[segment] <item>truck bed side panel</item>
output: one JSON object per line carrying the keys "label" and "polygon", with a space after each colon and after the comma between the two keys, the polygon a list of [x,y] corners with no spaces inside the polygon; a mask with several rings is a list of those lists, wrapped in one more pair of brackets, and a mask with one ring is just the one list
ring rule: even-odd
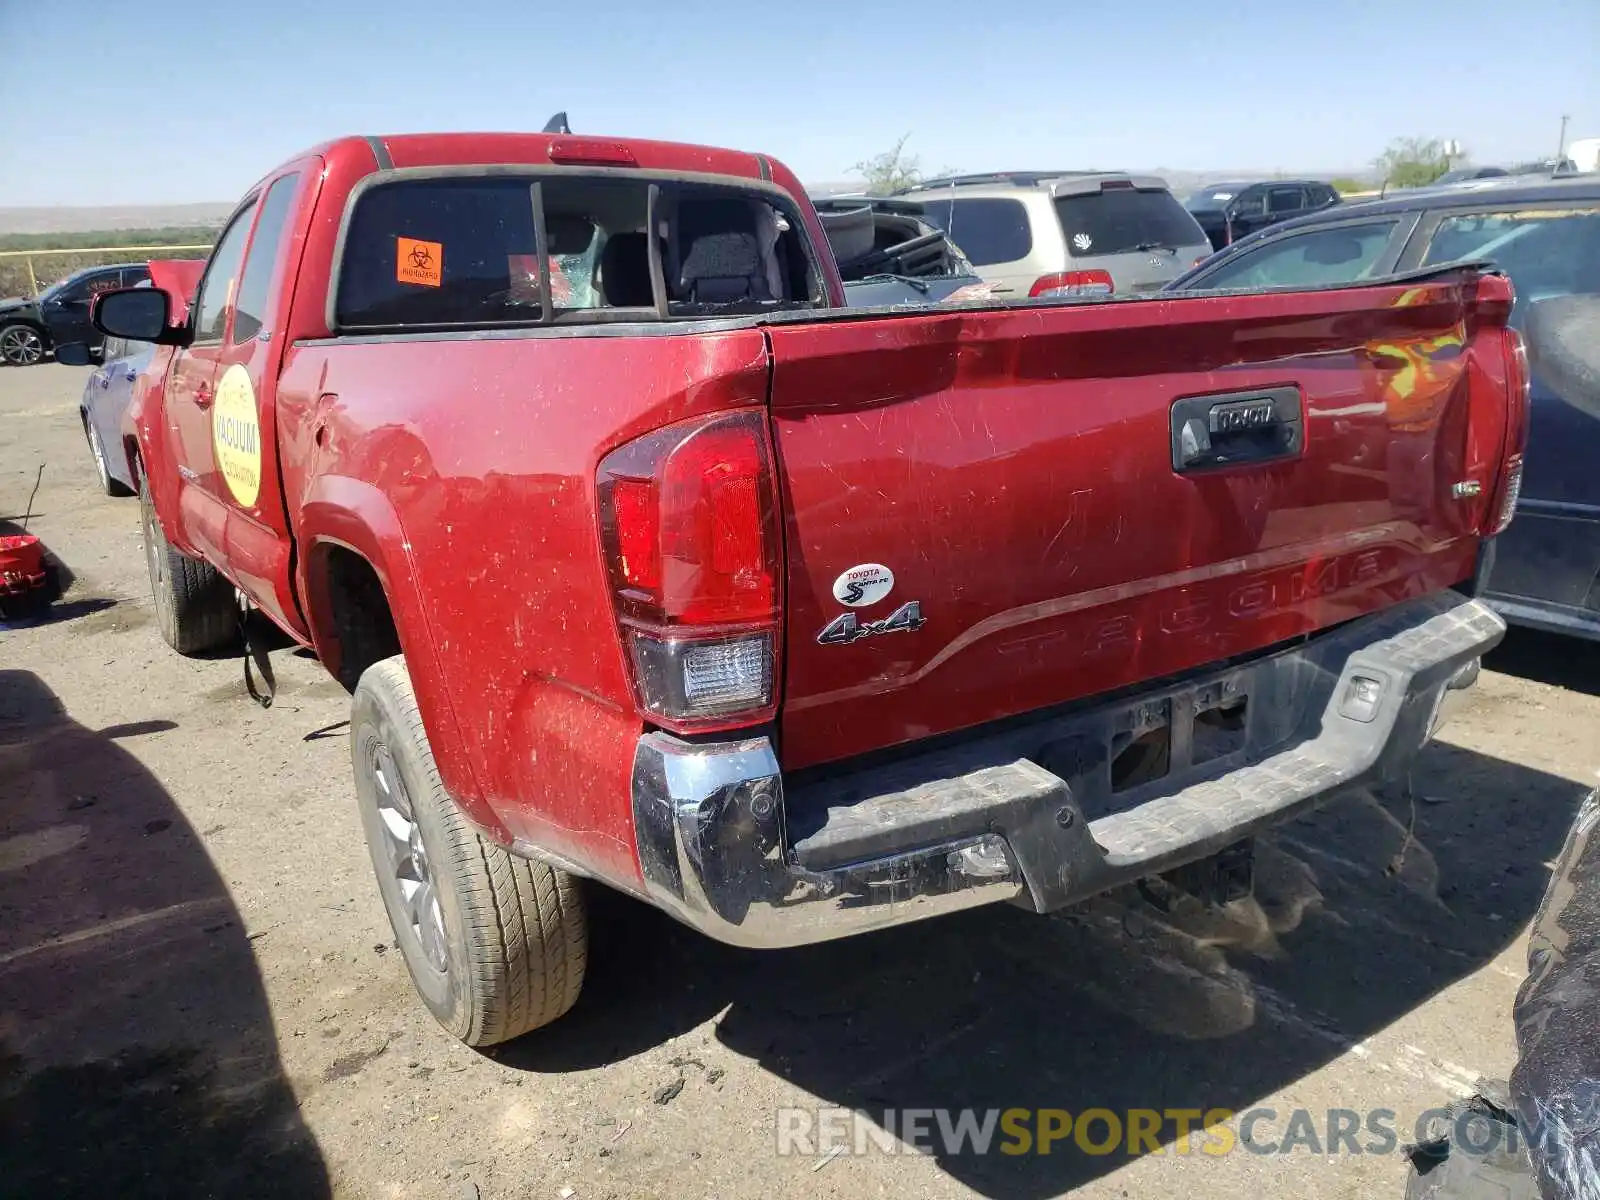
{"label": "truck bed side panel", "polygon": [[765,403],[769,360],[760,329],[745,330],[673,337],[565,336],[358,339],[296,347],[290,354],[278,401],[285,484],[304,556],[313,561],[319,539],[340,540],[337,504],[306,499],[376,491],[392,506],[399,532],[391,550],[405,561],[377,565],[382,576],[408,579],[418,594],[438,678],[417,678],[419,702],[449,789],[478,820],[584,864],[625,887],[638,879],[628,797],[633,746],[641,730],[623,664],[601,556],[594,502],[595,466],[611,448],[652,429],[696,414]]}

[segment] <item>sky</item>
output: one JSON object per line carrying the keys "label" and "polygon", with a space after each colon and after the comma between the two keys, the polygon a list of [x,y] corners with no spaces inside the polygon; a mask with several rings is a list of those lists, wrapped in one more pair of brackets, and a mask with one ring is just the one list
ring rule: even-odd
{"label": "sky", "polygon": [[567,109],[575,132],[693,141],[769,153],[813,184],[852,178],[852,165],[892,146],[903,133],[925,169],[1124,168],[1301,170],[1363,168],[1397,135],[1456,138],[1482,163],[1553,155],[1563,112],[1571,116],[1568,137],[1600,136],[1600,0],[1325,0],[1280,4],[1232,0],[920,1],[899,4],[574,0],[319,0],[207,0],[0,0],[0,206],[113,205],[230,201],[295,151],[340,135],[441,130],[539,130],[554,111]]}

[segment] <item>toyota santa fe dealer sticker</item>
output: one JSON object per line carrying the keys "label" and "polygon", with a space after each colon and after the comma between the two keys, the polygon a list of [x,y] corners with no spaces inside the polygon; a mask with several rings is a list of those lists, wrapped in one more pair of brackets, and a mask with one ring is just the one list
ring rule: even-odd
{"label": "toyota santa fe dealer sticker", "polygon": [[885,565],[869,563],[851,567],[837,578],[833,586],[833,594],[840,603],[850,607],[866,607],[886,597],[893,587],[894,573]]}

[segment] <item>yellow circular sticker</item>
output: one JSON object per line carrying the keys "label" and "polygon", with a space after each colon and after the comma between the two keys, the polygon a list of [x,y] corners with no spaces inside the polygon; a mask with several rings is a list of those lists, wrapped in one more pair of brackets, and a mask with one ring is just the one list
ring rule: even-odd
{"label": "yellow circular sticker", "polygon": [[261,475],[260,431],[253,389],[248,371],[243,365],[235,363],[227,368],[216,388],[212,419],[214,448],[218,467],[236,501],[244,507],[253,506],[259,494]]}

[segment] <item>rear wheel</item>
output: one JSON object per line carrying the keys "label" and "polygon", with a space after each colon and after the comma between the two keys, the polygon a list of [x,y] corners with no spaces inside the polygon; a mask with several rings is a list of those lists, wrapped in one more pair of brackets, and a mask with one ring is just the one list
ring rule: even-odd
{"label": "rear wheel", "polygon": [[225,646],[238,637],[238,609],[232,584],[209,564],[189,557],[171,547],[159,523],[146,481],[141,477],[139,490],[145,555],[159,627],[166,642],[181,654],[194,655]]}
{"label": "rear wheel", "polygon": [[44,341],[39,331],[31,325],[17,323],[0,327],[0,358],[11,365],[24,366],[36,364],[44,356]]}
{"label": "rear wheel", "polygon": [[112,496],[125,496],[130,494],[128,487],[110,473],[108,460],[102,440],[96,427],[91,419],[86,418],[85,425],[87,438],[98,476],[101,490],[106,494]]}
{"label": "rear wheel", "polygon": [[483,1046],[505,1041],[556,1020],[576,1003],[586,969],[587,931],[584,897],[577,879],[542,862],[516,857],[478,832],[444,791],[402,657],[396,656],[374,664],[362,674],[352,701],[352,752],[358,804],[379,887],[400,950],[419,994],[442,1026],[468,1045]]}

